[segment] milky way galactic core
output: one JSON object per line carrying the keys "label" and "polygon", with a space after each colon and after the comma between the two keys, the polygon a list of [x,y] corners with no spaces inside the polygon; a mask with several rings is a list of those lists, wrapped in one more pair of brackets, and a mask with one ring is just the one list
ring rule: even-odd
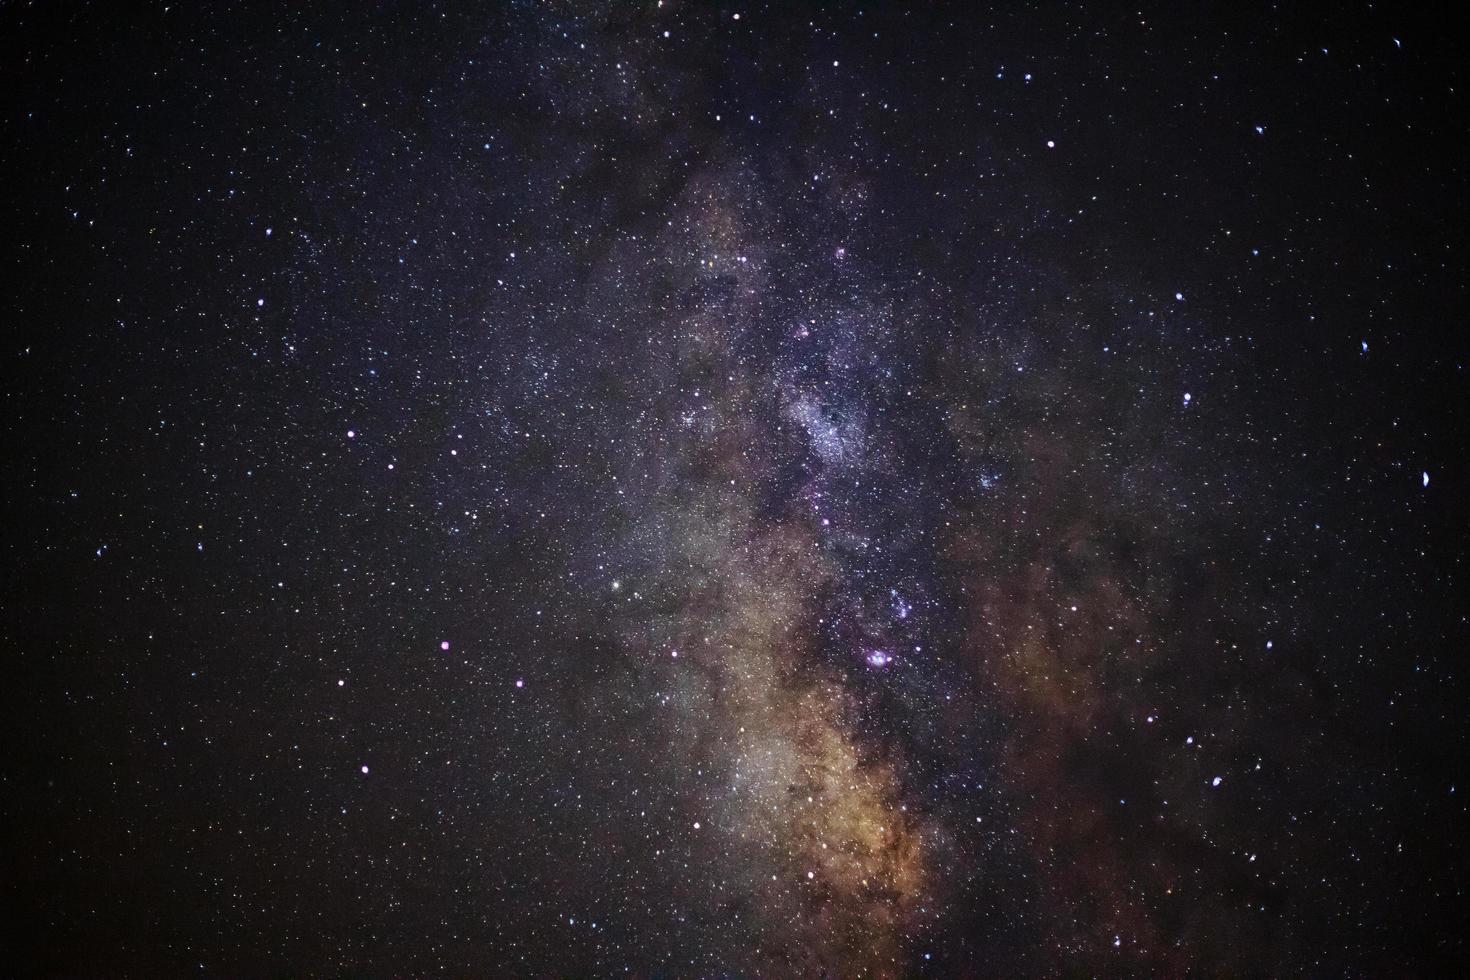
{"label": "milky way galactic core", "polygon": [[0,779],[11,976],[1441,976],[1465,955],[1467,534],[1463,44],[1427,9],[1253,5],[585,2],[8,6],[0,12],[7,496],[3,633],[11,752]]}

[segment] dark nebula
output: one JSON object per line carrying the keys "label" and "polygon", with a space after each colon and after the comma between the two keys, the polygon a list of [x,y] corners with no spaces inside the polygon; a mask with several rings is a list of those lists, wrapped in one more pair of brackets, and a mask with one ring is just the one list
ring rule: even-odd
{"label": "dark nebula", "polygon": [[1385,4],[1006,4],[574,2],[15,4],[0,6],[0,175],[6,512],[3,640],[8,758],[0,768],[7,976],[695,977],[1440,976],[1462,971],[1467,948],[1467,388],[1464,44],[1453,9]]}

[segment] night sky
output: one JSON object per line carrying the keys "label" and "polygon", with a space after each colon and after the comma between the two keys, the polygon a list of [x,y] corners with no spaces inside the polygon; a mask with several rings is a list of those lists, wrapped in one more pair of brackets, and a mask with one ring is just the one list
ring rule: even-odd
{"label": "night sky", "polygon": [[377,4],[7,3],[0,11],[0,385],[4,454],[2,973],[23,976],[951,977],[1443,975],[1464,965],[1470,875],[1470,524],[1464,50],[1450,7],[1389,4],[1006,4],[584,2],[421,3]]}

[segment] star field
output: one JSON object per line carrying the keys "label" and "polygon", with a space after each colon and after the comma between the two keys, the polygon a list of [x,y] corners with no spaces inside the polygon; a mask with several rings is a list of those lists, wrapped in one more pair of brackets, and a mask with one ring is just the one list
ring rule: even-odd
{"label": "star field", "polygon": [[1466,879],[1466,391],[1463,47],[1435,12],[1384,7],[780,4],[548,0],[487,4],[11,5],[0,11],[6,496],[4,649],[10,757],[0,770],[9,976],[821,976],[1444,975],[1463,959]]}

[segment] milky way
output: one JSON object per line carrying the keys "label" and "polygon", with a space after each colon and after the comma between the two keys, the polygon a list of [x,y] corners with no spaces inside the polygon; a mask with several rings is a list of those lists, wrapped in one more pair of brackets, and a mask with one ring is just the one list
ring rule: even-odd
{"label": "milky way", "polygon": [[4,617],[13,758],[0,785],[16,975],[929,976],[1434,974],[1463,954],[1465,867],[1465,354],[1460,142],[1466,135],[1458,50],[1441,28],[1363,8],[1331,17],[1278,11],[701,4],[639,1],[431,6],[4,10],[5,360],[10,511]]}

